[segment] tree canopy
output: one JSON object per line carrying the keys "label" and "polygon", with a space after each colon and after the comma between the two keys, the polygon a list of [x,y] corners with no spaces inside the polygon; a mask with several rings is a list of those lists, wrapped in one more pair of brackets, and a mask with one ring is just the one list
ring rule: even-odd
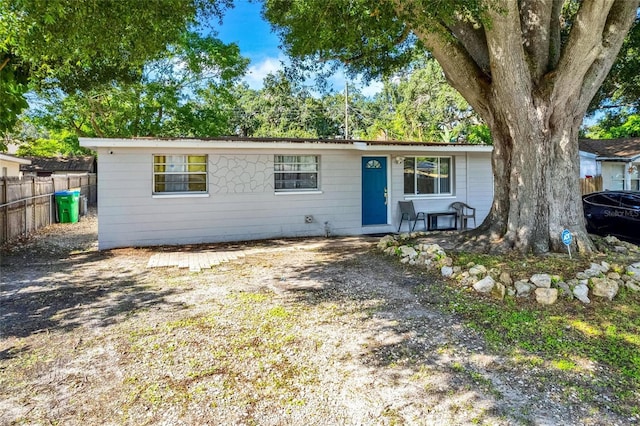
{"label": "tree canopy", "polygon": [[445,0],[436,2],[425,0],[333,0],[322,2],[303,0],[265,0],[265,15],[277,28],[288,51],[308,67],[333,61],[345,64],[353,71],[370,76],[389,74],[412,61],[416,51],[428,50],[442,67],[447,79],[483,119],[491,130],[493,141],[494,202],[487,218],[475,233],[491,243],[490,249],[540,253],[564,249],[560,236],[563,228],[574,230],[576,249],[590,252],[593,246],[586,233],[578,183],[578,132],[585,113],[612,66],[630,28],[637,19],[638,1],[626,0],[526,0]]}
{"label": "tree canopy", "polygon": [[29,87],[39,89],[55,87],[67,93],[92,88],[99,84],[117,81],[134,81],[138,79],[143,65],[150,59],[157,59],[169,44],[176,42],[188,28],[196,23],[199,17],[210,17],[221,16],[223,10],[231,4],[231,0],[109,0],[87,1],[53,0],[1,0],[0,5],[0,15],[2,22],[0,29],[0,92],[3,96],[0,106],[0,132],[10,129],[20,113],[27,105],[23,95]]}
{"label": "tree canopy", "polygon": [[76,90],[72,95],[59,90],[51,90],[41,93],[41,107],[30,113],[30,121],[43,129],[67,129],[81,136],[107,137],[162,136],[166,137],[185,136],[197,136],[202,137],[221,134],[227,130],[230,111],[225,108],[232,101],[230,91],[237,80],[245,71],[248,61],[240,56],[237,45],[226,45],[217,39],[192,32],[186,32],[174,43],[169,46],[163,57],[149,61],[143,67],[136,80],[97,85],[87,90]]}

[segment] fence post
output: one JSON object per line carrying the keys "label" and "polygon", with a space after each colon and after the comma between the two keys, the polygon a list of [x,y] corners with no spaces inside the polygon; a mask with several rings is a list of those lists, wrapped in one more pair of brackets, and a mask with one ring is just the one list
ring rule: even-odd
{"label": "fence post", "polygon": [[[33,198],[32,201],[32,230],[36,230],[36,223],[37,205],[37,201],[36,203],[37,198]],[[32,197],[36,197],[36,186],[35,177],[32,176]]]}
{"label": "fence post", "polygon": [[9,240],[9,234],[8,236],[9,228],[9,209],[7,203],[8,192],[7,187],[7,177],[3,177],[3,204],[5,204],[4,209],[4,222],[3,224],[4,228],[3,243]]}

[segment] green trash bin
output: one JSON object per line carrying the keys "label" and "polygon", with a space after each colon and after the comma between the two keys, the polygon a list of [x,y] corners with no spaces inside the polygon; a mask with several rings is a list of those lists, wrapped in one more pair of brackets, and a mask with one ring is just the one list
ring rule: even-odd
{"label": "green trash bin", "polygon": [[78,222],[79,214],[79,203],[80,195],[79,191],[59,191],[54,193],[56,202],[59,222],[62,223],[74,223]]}

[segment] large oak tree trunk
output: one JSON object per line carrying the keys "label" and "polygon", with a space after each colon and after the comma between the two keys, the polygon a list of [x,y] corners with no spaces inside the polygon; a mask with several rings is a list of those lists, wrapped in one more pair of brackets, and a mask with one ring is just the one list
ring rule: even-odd
{"label": "large oak tree trunk", "polygon": [[[579,183],[578,130],[581,120],[561,114],[551,115],[552,119],[545,123],[539,121],[536,114],[540,109],[521,104],[518,113],[514,114],[510,109],[497,111],[490,121],[495,147],[492,157],[494,176],[494,199],[490,213],[475,233],[490,235],[491,250],[499,252],[514,250],[521,252],[531,251],[538,253],[566,250],[561,240],[561,234],[564,229],[570,230],[574,236],[575,248],[582,252],[589,252],[593,248],[585,230]],[[513,115],[524,115],[529,118],[513,121]],[[515,103],[518,95],[514,92]]]}
{"label": "large oak tree trunk", "polygon": [[[578,130],[590,102],[610,69],[628,30],[635,19],[638,5],[638,0],[584,0],[573,17],[569,36],[562,36],[562,2],[501,0],[484,2],[487,6],[486,15],[492,24],[482,27],[477,21],[461,19],[452,23],[432,20],[426,29],[417,22],[413,30],[429,49],[441,65],[448,80],[485,120],[491,129],[495,147],[492,156],[494,179],[494,200],[489,215],[475,233],[479,237],[473,243],[487,242],[490,250],[501,252],[510,251],[542,253],[565,250],[560,234],[566,228],[574,235],[573,251],[592,252],[593,245],[586,231],[579,182]],[[411,7],[404,1],[395,0],[398,13],[411,23]]]}

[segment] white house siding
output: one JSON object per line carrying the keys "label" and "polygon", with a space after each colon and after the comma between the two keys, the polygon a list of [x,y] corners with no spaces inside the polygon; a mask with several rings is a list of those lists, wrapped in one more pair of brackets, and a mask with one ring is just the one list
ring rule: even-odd
{"label": "white house siding", "polygon": [[20,176],[20,163],[0,159],[0,177],[16,177]]}
{"label": "white house siding", "polygon": [[580,178],[584,178],[587,176],[597,176],[599,175],[596,158],[596,155],[591,153],[581,151],[579,152],[580,168]]}
{"label": "white house siding", "polygon": [[467,197],[466,203],[476,208],[476,213],[477,225],[481,224],[489,213],[493,201],[494,193],[494,183],[492,170],[490,166],[491,162],[490,153],[467,153],[468,162]]}
{"label": "white house siding", "polygon": [[[379,146],[363,151],[346,144],[316,149],[319,143],[265,144],[249,144],[246,148],[237,142],[231,147],[208,148],[205,142],[192,142],[189,149],[180,147],[182,141],[158,141],[118,140],[111,145],[110,140],[85,139],[81,145],[97,148],[99,159],[98,194],[99,220],[99,248],[106,249],[118,247],[234,241],[287,237],[322,236],[328,231],[331,235],[359,235],[365,233],[395,232],[399,223],[398,201],[406,199],[403,186],[403,165],[397,156],[452,156],[454,160],[454,195],[439,197],[412,197],[421,211],[446,211],[451,202],[461,200],[477,208],[479,224],[490,208],[493,187],[489,152],[465,153],[462,146],[456,151],[417,152],[389,150]],[[208,154],[208,195],[152,196],[153,154]],[[388,224],[363,227],[361,223],[361,169],[363,156],[383,156],[387,158],[389,198]],[[274,158],[276,154],[293,155],[316,155],[320,157],[319,191],[311,193],[275,193],[274,188]],[[313,217],[312,223],[305,223],[306,214]]]}
{"label": "white house siding", "polygon": [[[493,178],[490,161],[490,153],[468,153],[440,152],[431,154],[404,152],[400,154],[394,154],[391,161],[392,171],[392,221],[397,231],[400,217],[399,201],[412,200],[416,211],[427,213],[449,211],[450,204],[456,201],[462,201],[477,209],[476,213],[477,225],[481,223],[489,212],[493,198]],[[430,155],[437,156],[451,156],[453,160],[454,179],[453,184],[453,194],[437,196],[431,195],[404,195],[403,163],[398,164],[393,159],[397,157],[426,156]],[[417,224],[416,231],[420,228],[421,224]],[[473,221],[468,225],[473,228]]]}
{"label": "white house siding", "polygon": [[20,165],[22,164],[26,165],[31,164],[31,161],[26,159],[11,156],[0,153],[0,177],[22,177],[22,172],[20,172]]}
{"label": "white house siding", "polygon": [[[137,152],[132,150],[122,154],[100,152],[99,203],[99,244],[102,249],[122,246],[172,244],[260,239],[277,237],[314,236],[325,234],[325,221],[331,234],[357,234],[361,233],[360,218],[360,155],[343,151],[285,152],[292,154],[320,155],[320,193],[275,193],[273,186],[273,154],[254,153],[238,154],[223,152],[175,149],[171,154],[208,154],[209,172],[209,197],[152,197],[152,155],[166,152]],[[313,223],[305,223],[305,215],[313,215]]]}
{"label": "white house siding", "polygon": [[619,162],[610,162],[602,161],[601,166],[603,182],[603,190],[620,190],[624,189],[625,173],[625,163]]}

